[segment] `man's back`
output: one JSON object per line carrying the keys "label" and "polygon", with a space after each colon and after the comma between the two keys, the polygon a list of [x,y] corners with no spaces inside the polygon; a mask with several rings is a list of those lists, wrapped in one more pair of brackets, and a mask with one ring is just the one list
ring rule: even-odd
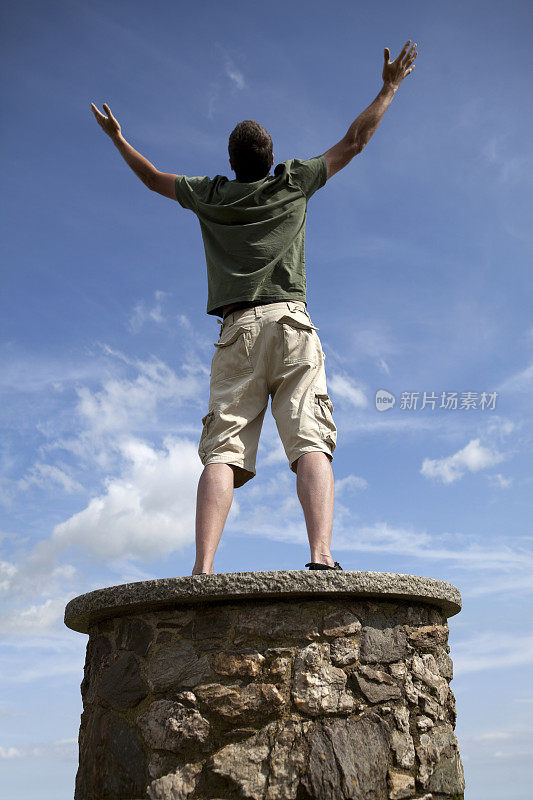
{"label": "man's back", "polygon": [[200,221],[207,258],[209,290],[208,313],[214,315],[242,298],[251,308],[233,310],[224,321],[211,363],[209,409],[204,417],[198,452],[204,467],[198,486],[196,522],[196,559],[192,575],[212,573],[214,555],[232,502],[234,489],[253,478],[261,426],[269,399],[289,465],[297,478],[297,494],[303,508],[311,551],[310,569],[341,569],[330,553],[333,518],[334,484],[331,466],[337,433],[332,414],[333,405],[327,391],[323,349],[309,314],[294,301],[306,299],[304,244],[307,199],[362,151],[372,137],[405,76],[413,72],[417,45],[408,40],[393,63],[388,49],[384,49],[383,86],[373,102],[353,121],[343,138],[323,154],[305,162],[295,158],[277,166],[272,177],[268,173],[274,161],[271,136],[254,120],[244,120],[232,131],[228,144],[230,164],[238,179],[230,182],[225,176],[194,178],[159,171],[123,138],[119,124],[105,103],[106,117],[92,104],[97,122],[112,139],[126,161],[149,189],[179,202],[196,213]]}
{"label": "man's back", "polygon": [[224,306],[238,301],[271,302],[279,300],[306,300],[305,247],[305,225],[308,199],[327,181],[327,167],[325,157],[321,155],[307,160],[291,159],[277,165],[273,174],[254,182],[242,182],[218,175],[213,178],[178,175],[175,180],[175,195],[181,206],[197,214],[201,227],[207,264],[208,290],[207,313],[220,317]]}

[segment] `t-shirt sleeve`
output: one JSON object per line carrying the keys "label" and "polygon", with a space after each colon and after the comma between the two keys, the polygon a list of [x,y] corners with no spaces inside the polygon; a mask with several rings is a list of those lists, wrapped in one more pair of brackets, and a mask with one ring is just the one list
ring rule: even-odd
{"label": "t-shirt sleeve", "polygon": [[197,212],[197,201],[205,202],[209,195],[212,182],[212,179],[206,176],[198,177],[190,177],[183,175],[177,175],[175,179],[175,193],[176,199],[183,208]]}
{"label": "t-shirt sleeve", "polygon": [[307,160],[297,159],[293,159],[288,162],[289,179],[297,186],[301,189],[307,200],[319,189],[324,186],[327,180],[327,164],[324,156],[320,155]]}

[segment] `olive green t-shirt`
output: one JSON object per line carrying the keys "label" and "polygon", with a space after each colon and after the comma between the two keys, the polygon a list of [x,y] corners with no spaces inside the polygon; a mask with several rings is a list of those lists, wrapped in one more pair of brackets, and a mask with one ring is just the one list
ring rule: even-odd
{"label": "olive green t-shirt", "polygon": [[206,257],[208,286],[207,314],[221,316],[223,306],[238,301],[274,302],[280,300],[306,300],[305,243],[305,227],[308,199],[327,181],[327,166],[324,156],[320,155],[307,160],[290,159],[277,165],[273,174],[255,182],[243,183],[218,174],[214,178],[177,175],[175,181],[175,195],[181,206],[194,212],[199,219]]}

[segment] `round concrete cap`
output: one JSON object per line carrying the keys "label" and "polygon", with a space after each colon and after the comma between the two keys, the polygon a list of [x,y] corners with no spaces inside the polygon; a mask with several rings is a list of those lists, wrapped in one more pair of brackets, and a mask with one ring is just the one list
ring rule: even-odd
{"label": "round concrete cap", "polygon": [[64,620],[66,626],[78,632],[88,633],[89,626],[102,619],[206,602],[233,602],[265,598],[278,599],[342,596],[354,599],[373,598],[388,600],[401,600],[438,606],[448,618],[461,611],[461,597],[457,588],[451,584],[437,579],[403,574],[363,571],[324,570],[276,571],[220,573],[148,580],[99,589],[73,598],[66,606]]}

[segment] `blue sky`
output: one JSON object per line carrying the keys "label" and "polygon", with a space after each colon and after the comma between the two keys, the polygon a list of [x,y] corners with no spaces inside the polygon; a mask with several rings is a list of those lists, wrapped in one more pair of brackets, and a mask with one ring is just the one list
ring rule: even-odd
{"label": "blue sky", "polygon": [[[531,784],[533,694],[527,676],[533,662],[531,521],[533,422],[530,398],[533,387],[531,112],[530,38],[533,9],[528,2],[303,3],[29,2],[4,4],[3,170],[1,342],[0,615],[1,648],[0,761],[5,798],[63,800],[73,797],[81,700],[79,688],[87,638],[63,627],[64,605],[79,593],[130,581],[190,574],[194,560],[194,511],[201,464],[196,450],[208,401],[210,362],[220,326],[206,313],[207,287],[202,239],[195,214],[145,189],[91,116],[90,101],[109,104],[129,141],[163,171],[192,175],[232,174],[229,169],[226,138],[240,119],[255,118],[273,135],[275,162],[318,155],[336,143],[380,89],[384,46],[394,58],[408,38],[418,42],[419,56],[368,147],[312,197],[309,203],[306,248],[309,311],[322,342],[339,439],[333,462],[336,492],[332,553],[345,569],[412,573],[451,581],[462,591],[463,611],[449,622],[458,713],[457,731],[470,800],[503,800],[527,799]],[[309,558],[304,521],[291,473],[268,410],[259,447],[256,478],[238,491],[216,556],[215,572],[302,568]],[[401,408],[401,393],[497,393],[493,408]],[[396,395],[395,407],[380,413],[374,399],[380,388]]]}

